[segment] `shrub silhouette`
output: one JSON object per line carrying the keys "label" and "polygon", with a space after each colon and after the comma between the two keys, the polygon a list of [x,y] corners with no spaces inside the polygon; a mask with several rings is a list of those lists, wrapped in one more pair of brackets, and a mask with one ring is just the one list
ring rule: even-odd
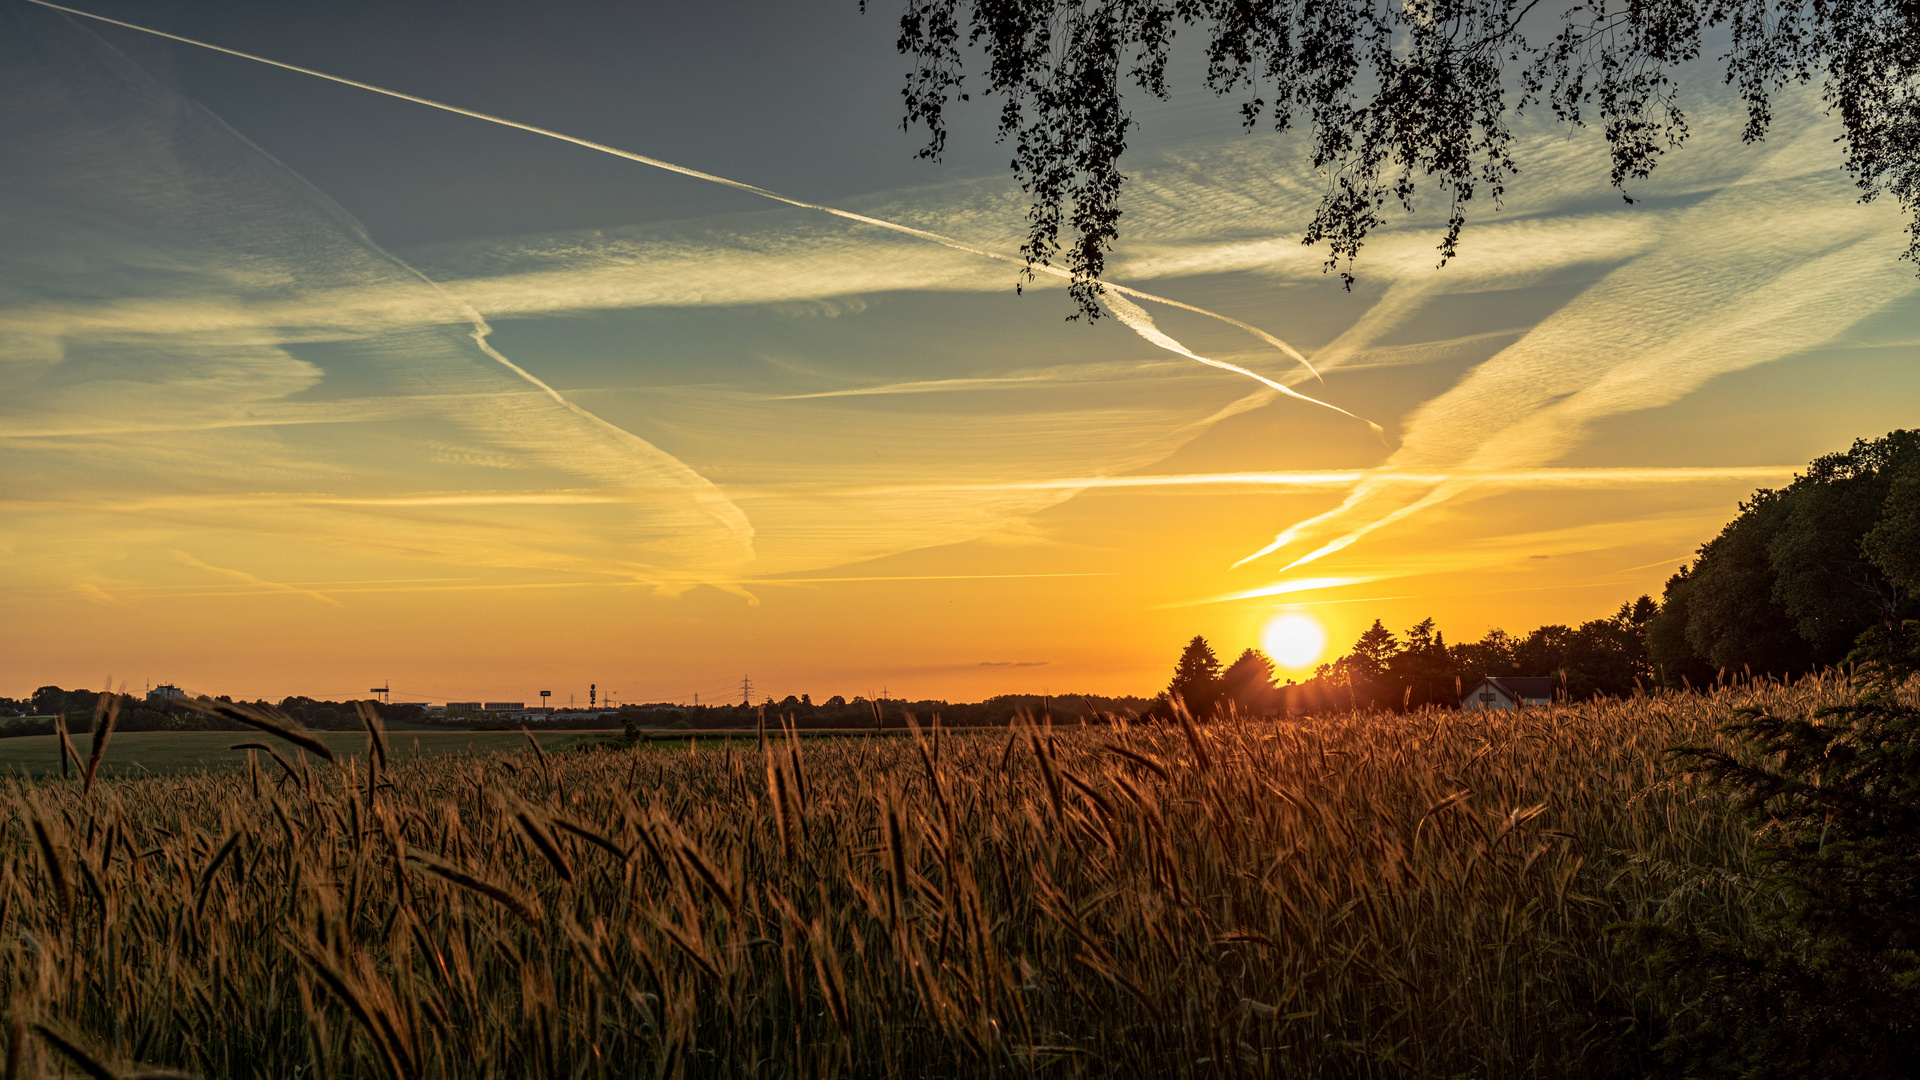
{"label": "shrub silhouette", "polygon": [[1871,1078],[1909,1076],[1920,1057],[1920,710],[1900,703],[1885,685],[1852,702],[1785,717],[1759,708],[1744,709],[1726,731],[1747,743],[1744,752],[1685,747],[1676,752],[1716,786],[1732,791],[1756,828],[1753,889],[1762,902],[1748,925],[1642,927],[1657,967],[1677,1001],[1663,1049],[1669,1064],[1686,1076]]}

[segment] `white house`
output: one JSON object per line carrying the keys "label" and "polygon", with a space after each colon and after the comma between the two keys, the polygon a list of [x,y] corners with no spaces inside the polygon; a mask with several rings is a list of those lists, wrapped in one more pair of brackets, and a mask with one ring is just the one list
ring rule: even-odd
{"label": "white house", "polygon": [[1555,699],[1556,680],[1551,677],[1487,677],[1469,687],[1464,694],[1461,703],[1462,710],[1500,710],[1551,705]]}

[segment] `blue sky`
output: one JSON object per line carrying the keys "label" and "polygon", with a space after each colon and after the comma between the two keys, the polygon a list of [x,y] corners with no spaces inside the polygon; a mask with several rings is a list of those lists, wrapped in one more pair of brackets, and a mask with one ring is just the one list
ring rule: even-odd
{"label": "blue sky", "polygon": [[[0,147],[0,369],[6,677],[17,686],[167,679],[212,692],[346,695],[386,679],[413,701],[524,696],[533,684],[618,686],[634,700],[709,698],[747,672],[769,691],[970,697],[1001,690],[1152,691],[1193,632],[1237,653],[1278,613],[1308,612],[1339,646],[1378,615],[1398,628],[1431,613],[1452,637],[1595,617],[1658,584],[1756,488],[1815,455],[1914,421],[1914,278],[1894,206],[1858,204],[1816,100],[1787,96],[1765,145],[1741,146],[1733,106],[1713,87],[1689,99],[1695,135],[1626,206],[1608,187],[1598,137],[1521,121],[1521,174],[1502,208],[1479,207],[1456,264],[1434,268],[1437,213],[1396,221],[1366,248],[1350,293],[1297,241],[1321,184],[1290,137],[1239,131],[1231,107],[1184,84],[1171,105],[1142,103],[1114,280],[1258,327],[1310,358],[1323,378],[1242,328],[1148,299],[1084,326],[1056,286],[1014,294],[1010,265],[561,142],[19,4],[0,9]],[[559,131],[1003,253],[1018,249],[1024,204],[979,113],[964,118],[946,163],[915,161],[918,135],[899,131],[892,10],[841,5],[118,5],[100,13]]]}

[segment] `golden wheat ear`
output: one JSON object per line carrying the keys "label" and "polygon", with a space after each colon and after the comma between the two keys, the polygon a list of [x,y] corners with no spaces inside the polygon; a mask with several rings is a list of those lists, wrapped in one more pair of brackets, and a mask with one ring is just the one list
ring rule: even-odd
{"label": "golden wheat ear", "polygon": [[187,706],[205,714],[229,719],[282,739],[337,765],[338,761],[330,748],[312,732],[291,717],[273,713],[240,703],[218,701],[206,698],[191,698],[184,701]]}
{"label": "golden wheat ear", "polygon": [[79,760],[71,740],[64,713],[55,716],[54,726],[58,741],[62,779],[70,779],[70,765],[75,768],[79,768]]}
{"label": "golden wheat ear", "polygon": [[389,753],[384,723],[373,703],[368,701],[359,701],[354,704],[369,737],[369,756],[376,761],[382,770],[389,768]]}
{"label": "golden wheat ear", "polygon": [[89,758],[85,767],[83,777],[83,794],[90,794],[109,738],[116,722],[121,702],[120,694],[108,691],[101,693],[95,710]]}

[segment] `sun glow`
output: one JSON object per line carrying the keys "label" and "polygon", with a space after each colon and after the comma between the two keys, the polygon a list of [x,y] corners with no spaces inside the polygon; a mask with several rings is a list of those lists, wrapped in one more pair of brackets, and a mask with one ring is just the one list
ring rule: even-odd
{"label": "sun glow", "polygon": [[1298,612],[1289,612],[1278,615],[1267,623],[1262,635],[1263,649],[1278,667],[1288,669],[1305,669],[1321,656],[1326,644],[1326,632],[1320,622],[1308,615]]}

